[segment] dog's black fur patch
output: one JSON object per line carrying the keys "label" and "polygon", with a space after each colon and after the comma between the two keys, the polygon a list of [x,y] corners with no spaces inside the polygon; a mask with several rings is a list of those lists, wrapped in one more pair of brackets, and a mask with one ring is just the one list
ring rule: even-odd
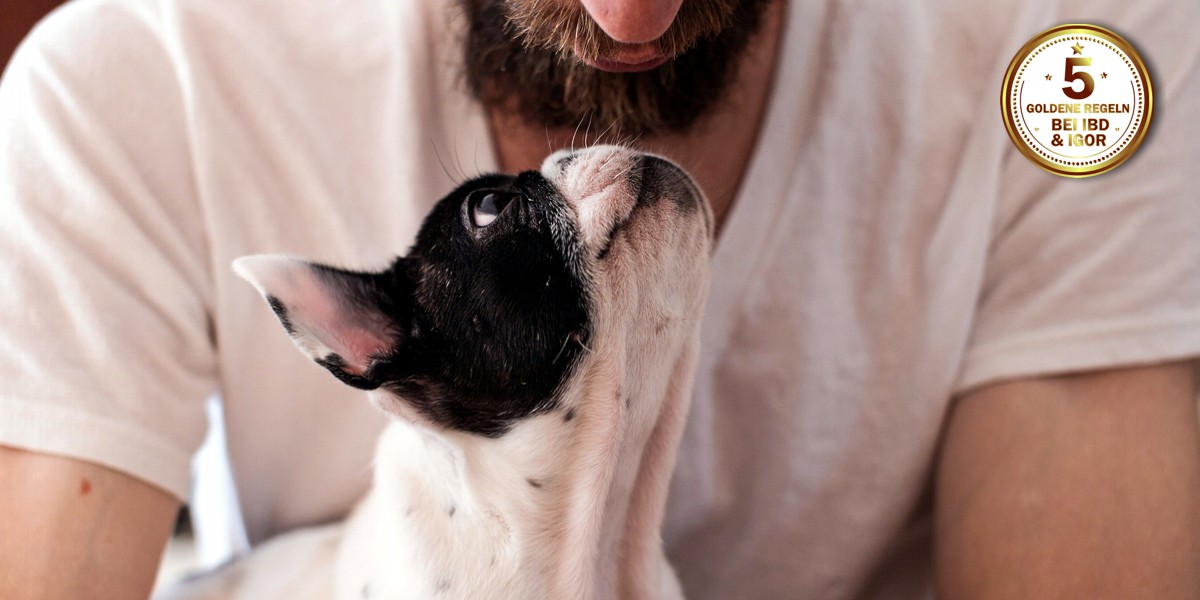
{"label": "dog's black fur patch", "polygon": [[[439,202],[427,217],[410,252],[381,273],[356,273],[318,266],[318,274],[329,285],[341,290],[345,310],[370,310],[385,317],[393,344],[386,351],[374,355],[365,374],[351,374],[336,354],[316,361],[347,384],[366,389],[383,388],[395,393],[439,425],[491,437],[503,435],[515,421],[557,407],[556,392],[576,362],[589,331],[587,279],[581,264],[577,228],[556,188],[540,174],[530,170],[515,176],[491,175],[468,181]],[[470,214],[474,203],[486,193],[507,194],[512,199],[488,227],[476,227]]]}
{"label": "dog's black fur patch", "polygon": [[314,359],[317,364],[327,369],[341,381],[346,384],[360,389],[367,390],[376,389],[378,385],[366,377],[350,373],[346,370],[347,365],[344,359],[336,353],[329,353],[325,357]]}
{"label": "dog's black fur patch", "polygon": [[278,318],[285,330],[290,335],[296,335],[296,330],[289,316],[285,305],[277,298],[271,295],[267,295],[266,300],[269,306]]}

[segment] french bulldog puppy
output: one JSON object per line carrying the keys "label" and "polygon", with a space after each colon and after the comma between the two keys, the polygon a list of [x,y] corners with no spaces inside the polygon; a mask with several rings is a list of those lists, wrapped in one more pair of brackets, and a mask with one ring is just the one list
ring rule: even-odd
{"label": "french bulldog puppy", "polygon": [[434,206],[409,253],[381,272],[355,272],[276,255],[240,258],[233,267],[262,293],[296,346],[346,384],[365,390],[371,403],[392,417],[378,444],[372,490],[345,523],[288,534],[267,543],[245,559],[167,591],[165,598],[514,599],[673,599],[683,595],[661,547],[660,529],[668,487],[689,403],[698,348],[698,326],[708,286],[713,217],[700,191],[681,169],[664,159],[611,145],[550,155],[538,171],[479,177],[465,183]]}

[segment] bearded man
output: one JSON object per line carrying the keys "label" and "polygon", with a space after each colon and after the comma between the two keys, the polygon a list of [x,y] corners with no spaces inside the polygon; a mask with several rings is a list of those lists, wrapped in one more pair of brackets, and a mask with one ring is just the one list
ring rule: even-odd
{"label": "bearded man", "polygon": [[[304,364],[227,265],[245,253],[288,252],[344,266],[379,264],[406,250],[427,208],[456,182],[481,171],[534,169],[553,149],[623,142],[669,156],[695,174],[720,222],[695,397],[668,508],[663,540],[689,598],[912,599],[916,598],[1200,598],[1200,439],[1197,434],[1195,357],[1200,354],[1200,211],[1190,173],[1200,161],[1200,4],[1189,2],[877,2],[814,0],[393,0],[79,0],[47,19],[18,52],[0,87],[0,577],[1,598],[145,597],[177,507],[192,487],[188,461],[205,437],[205,399],[219,393],[237,512],[220,512],[204,494],[194,501],[203,546],[226,548],[237,535],[212,524],[214,516],[234,514],[252,544],[287,529],[339,518],[365,490],[372,443],[384,422],[357,394]],[[1134,42],[1152,66],[1160,123],[1133,160],[1105,176],[1082,180],[1054,177],[1021,158],[1006,136],[995,100],[1009,58],[1035,33],[1067,21],[1107,23]]]}

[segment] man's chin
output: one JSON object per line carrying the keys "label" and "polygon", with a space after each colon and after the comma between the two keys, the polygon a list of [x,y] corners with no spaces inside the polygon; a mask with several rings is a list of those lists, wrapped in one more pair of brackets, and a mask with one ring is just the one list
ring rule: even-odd
{"label": "man's chin", "polygon": [[736,76],[739,59],[758,27],[765,0],[690,0],[698,5],[727,2],[732,25],[713,35],[676,39],[676,43],[618,44],[588,48],[564,39],[550,47],[538,42],[539,38],[517,38],[506,11],[511,5],[500,0],[461,0],[470,26],[464,49],[467,84],[478,99],[487,107],[519,115],[526,123],[538,127],[575,127],[582,123],[632,136],[688,132],[722,97]]}
{"label": "man's chin", "polygon": [[635,73],[653,70],[666,62],[671,58],[670,54],[661,49],[657,43],[643,43],[641,44],[620,44],[606,51],[598,53],[585,51],[578,47],[573,49],[573,54],[583,63],[593,68],[610,73]]}
{"label": "man's chin", "polygon": [[662,65],[668,61],[669,57],[662,55],[658,55],[646,60],[631,61],[609,59],[583,60],[584,63],[599,70],[612,73],[632,73],[650,71]]}

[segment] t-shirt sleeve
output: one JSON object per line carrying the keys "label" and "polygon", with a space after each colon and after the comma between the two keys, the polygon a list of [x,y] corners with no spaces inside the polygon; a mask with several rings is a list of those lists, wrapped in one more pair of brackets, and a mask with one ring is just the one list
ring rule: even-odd
{"label": "t-shirt sleeve", "polygon": [[[1109,173],[1085,179],[1067,179],[1044,173],[1012,149],[1005,156],[996,221],[973,330],[956,388],[960,392],[998,380],[1173,361],[1200,355],[1200,189],[1196,185],[1200,156],[1200,40],[1193,31],[1200,18],[1196,3],[1175,3],[1171,10],[1138,10],[1112,20],[1139,50],[1151,69],[1154,87],[1154,122],[1140,149],[1132,158]],[[1059,22],[1078,22],[1082,15],[1066,15]]]}
{"label": "t-shirt sleeve", "polygon": [[164,41],[162,18],[150,2],[100,1],[68,4],[38,26],[17,53],[0,83],[0,330],[0,444],[86,460],[124,471],[182,498],[188,493],[190,456],[201,443],[206,426],[202,402],[214,389],[214,343],[209,325],[210,270],[187,141],[186,98],[171,63],[169,43]]}

